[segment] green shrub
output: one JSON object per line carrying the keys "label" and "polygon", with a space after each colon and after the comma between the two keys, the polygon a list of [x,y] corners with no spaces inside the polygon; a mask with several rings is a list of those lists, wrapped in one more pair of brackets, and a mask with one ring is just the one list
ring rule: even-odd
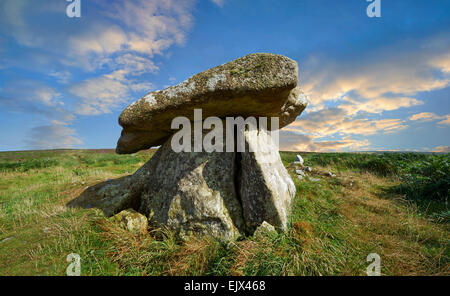
{"label": "green shrub", "polygon": [[129,165],[136,164],[143,161],[141,157],[134,155],[125,155],[121,156],[114,154],[103,154],[101,155],[88,155],[80,157],[80,162],[90,167],[105,167],[111,165]]}
{"label": "green shrub", "polygon": [[394,165],[396,164],[383,156],[379,157],[378,157],[361,162],[357,165],[360,169],[374,173],[380,175],[386,176],[393,175],[398,173],[398,168]]}
{"label": "green shrub", "polygon": [[400,193],[405,194],[408,198],[415,199],[437,200],[442,201],[447,201],[450,193],[450,171],[449,158],[450,154],[444,155],[431,155],[422,161],[413,163],[409,166],[404,167],[401,177],[402,183],[395,189]]}
{"label": "green shrub", "polygon": [[335,167],[339,170],[344,170],[349,169],[361,171],[366,171],[385,176],[396,174],[398,172],[397,165],[400,160],[396,154],[386,153],[378,154],[380,153],[314,153],[305,155],[305,164],[312,166],[318,165],[319,166],[330,166]]}
{"label": "green shrub", "polygon": [[[365,171],[383,176],[398,176],[402,183],[394,188],[394,191],[403,194],[408,198],[414,200],[420,200],[447,201],[450,193],[450,154],[399,153],[388,153],[301,153],[305,161],[305,165],[312,166],[333,167],[338,170],[346,170]],[[282,152],[281,155],[285,162],[293,162],[296,153]]]}

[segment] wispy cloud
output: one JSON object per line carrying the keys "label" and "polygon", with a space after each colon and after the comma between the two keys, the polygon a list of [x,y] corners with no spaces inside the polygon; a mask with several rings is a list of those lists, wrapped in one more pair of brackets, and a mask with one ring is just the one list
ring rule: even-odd
{"label": "wispy cloud", "polygon": [[[40,127],[58,126],[55,130],[71,129],[68,125],[80,115],[98,115],[119,110],[123,105],[158,86],[150,78],[159,71],[159,55],[168,55],[170,47],[184,45],[194,22],[193,10],[196,0],[123,0],[111,1],[99,0],[83,1],[84,9],[82,19],[70,19],[65,16],[66,1],[40,0],[38,5],[32,0],[0,0],[0,69],[22,74],[22,69],[26,76],[41,82],[20,80],[12,76],[0,86],[0,102],[3,112],[25,112],[40,116],[43,122]],[[290,147],[324,150],[367,148],[365,137],[372,135],[394,133],[425,121],[434,122],[438,126],[444,128],[450,124],[450,115],[422,114],[400,116],[403,109],[421,106],[427,103],[423,93],[450,87],[450,34],[441,34],[430,38],[402,41],[395,45],[380,47],[344,58],[336,51],[335,59],[330,52],[315,52],[306,59],[300,61],[300,83],[309,97],[311,103],[304,114],[295,122],[286,128]],[[229,3],[225,0],[210,0],[220,8]]]}
{"label": "wispy cloud", "polygon": [[280,150],[289,151],[305,151],[309,152],[342,151],[346,150],[355,151],[362,150],[363,147],[367,147],[370,144],[368,140],[356,140],[349,137],[344,137],[338,140],[328,140],[316,141],[314,136],[305,135],[294,131],[286,130],[282,130],[280,133]]}
{"label": "wispy cloud", "polygon": [[39,82],[26,80],[8,81],[6,88],[1,89],[0,102],[0,107],[5,111],[16,113],[23,113],[33,115],[43,121],[51,122],[49,124],[38,126],[31,129],[28,135],[26,135],[25,142],[28,148],[35,149],[60,148],[64,147],[69,148],[83,143],[76,137],[76,131],[68,126],[76,117],[66,108],[65,104],[62,100],[60,92],[53,88]]}
{"label": "wispy cloud", "polygon": [[58,83],[65,84],[69,83],[70,80],[72,76],[70,72],[66,70],[60,71],[52,70],[48,75],[51,77],[55,78]]}
{"label": "wispy cloud", "polygon": [[[280,137],[281,147],[289,147],[292,151],[295,147],[305,151],[325,151],[358,150],[365,146],[369,145],[368,140],[355,140],[350,137],[357,136],[364,137],[382,132],[386,134],[396,132],[407,128],[405,120],[397,119],[380,119],[352,118],[349,114],[347,110],[339,108],[329,108],[307,113],[282,130],[290,133],[288,138],[284,137]],[[341,140],[325,140],[325,138],[337,138],[341,138]],[[285,143],[289,138],[289,142]]]}
{"label": "wispy cloud", "polygon": [[[175,44],[184,44],[186,37],[186,33],[191,27],[193,23],[192,12],[194,1],[188,0],[158,0],[148,1],[144,0],[128,1],[122,0],[112,1],[94,0],[89,2],[89,11],[97,16],[83,18],[83,22],[69,22],[65,14],[65,6],[68,4],[63,1],[41,0],[37,6],[32,0],[3,0],[0,4],[0,32],[12,37],[18,44],[32,48],[38,48],[49,54],[53,54],[52,63],[57,59],[63,63],[92,70],[97,68],[113,54],[120,54],[128,52],[137,52],[145,55],[149,58],[156,54],[162,54],[164,50]],[[54,26],[54,23],[45,21],[49,19],[59,20],[60,26]]]}
{"label": "wispy cloud", "polygon": [[340,135],[371,135],[381,131],[388,132],[398,131],[407,127],[404,120],[398,119],[388,119],[370,120],[366,118],[351,118],[345,109],[337,108],[329,108],[318,111],[309,113],[301,117],[284,129],[287,130],[300,132],[320,138],[337,134]]}
{"label": "wispy cloud", "polygon": [[8,81],[6,86],[0,90],[0,105],[4,111],[29,113],[41,116],[49,120],[54,120],[70,121],[74,120],[74,115],[67,109],[59,91],[43,83],[31,80],[15,80],[13,81]]}
{"label": "wispy cloud", "polygon": [[130,95],[134,92],[151,91],[155,86],[149,82],[140,82],[134,78],[138,76],[150,72],[155,72],[159,69],[152,61],[137,55],[128,53],[115,58],[111,63],[111,69],[115,69],[112,73],[88,79],[73,85],[69,89],[69,93],[75,95],[79,100],[76,104],[75,113],[85,115],[94,115],[111,112],[111,110],[130,100]]}
{"label": "wispy cloud", "polygon": [[427,112],[423,112],[421,113],[415,114],[409,117],[408,119],[414,121],[431,121],[440,119],[441,117],[433,113]]}
{"label": "wispy cloud", "polygon": [[325,102],[333,101],[337,102],[344,101],[344,106],[354,114],[360,112],[379,113],[385,110],[394,110],[398,108],[416,105],[421,103],[419,99],[412,97],[421,92],[441,89],[450,85],[449,58],[448,49],[450,45],[450,36],[444,35],[425,40],[418,41],[425,45],[418,47],[410,47],[410,44],[402,44],[371,52],[366,53],[359,57],[355,57],[351,60],[334,61],[320,56],[312,56],[303,67],[303,86],[306,93],[310,95],[312,107],[318,109],[322,108]]}
{"label": "wispy cloud", "polygon": [[67,148],[72,148],[78,145],[82,145],[82,141],[75,136],[76,132],[74,129],[67,126],[63,123],[58,121],[54,121],[49,125],[39,126],[31,129],[29,137],[27,140],[27,144],[29,148],[34,149],[44,149]]}
{"label": "wispy cloud", "polygon": [[437,124],[440,125],[450,125],[450,114],[446,115],[444,118],[444,120],[438,122]]}
{"label": "wispy cloud", "polygon": [[222,7],[224,6],[225,0],[210,0],[217,5],[217,6]]}
{"label": "wispy cloud", "polygon": [[[96,57],[95,61],[102,60],[101,65],[106,67],[112,71],[107,74],[85,80],[74,85],[68,91],[79,99],[75,112],[84,115],[93,115],[108,113],[122,104],[136,98],[129,98],[132,93],[153,90],[154,86],[151,82],[143,82],[136,78],[145,73],[155,73],[159,69],[152,60],[153,54],[160,54],[173,44],[182,44],[185,39],[186,30],[190,28],[192,21],[191,9],[192,1],[125,1],[121,1],[107,4],[97,1],[105,9],[100,13],[117,22],[123,26],[99,26],[95,29],[70,39],[71,47],[77,55],[84,57]],[[99,66],[91,63],[89,65],[94,67]]]}
{"label": "wispy cloud", "polygon": [[179,1],[170,0],[166,1],[159,0],[155,1],[138,0],[136,1],[117,1],[113,3],[109,2],[103,5],[103,13],[122,24],[126,31],[128,43],[126,46],[131,50],[149,54],[161,53],[165,49],[175,43],[181,44],[185,41],[186,31],[192,26],[193,18],[191,12],[194,2],[189,0]]}
{"label": "wispy cloud", "polygon": [[408,97],[386,97],[364,98],[353,98],[350,96],[342,98],[343,103],[338,106],[347,111],[349,115],[354,115],[360,112],[373,113],[381,113],[384,111],[390,111],[413,106],[422,105],[424,102],[414,98]]}
{"label": "wispy cloud", "polygon": [[87,115],[94,115],[111,112],[111,108],[116,108],[121,103],[126,103],[129,90],[128,86],[115,79],[112,79],[106,76],[102,76],[86,80],[80,83],[74,85],[70,88],[69,92],[81,99],[76,104],[75,112],[78,114]]}
{"label": "wispy cloud", "polygon": [[437,124],[442,125],[450,125],[450,114],[445,115],[441,116],[434,114],[436,113],[428,112],[420,112],[422,113],[415,114],[409,117],[408,119],[412,121],[417,121],[424,122],[442,120],[437,123]]}
{"label": "wispy cloud", "polygon": [[439,146],[435,147],[432,151],[433,152],[450,153],[450,146]]}

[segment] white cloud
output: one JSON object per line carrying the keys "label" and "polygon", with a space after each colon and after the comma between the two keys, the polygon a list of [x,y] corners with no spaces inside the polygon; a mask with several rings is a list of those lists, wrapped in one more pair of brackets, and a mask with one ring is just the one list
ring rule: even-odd
{"label": "white cloud", "polygon": [[88,79],[71,86],[68,91],[80,99],[76,104],[76,108],[75,113],[83,115],[96,115],[104,113],[108,113],[122,104],[128,102],[132,93],[139,92],[147,92],[153,89],[154,85],[149,82],[138,82],[134,77],[150,72],[155,72],[159,69],[152,61],[144,58],[136,54],[127,53],[116,58],[111,61],[111,68],[116,70],[111,73]]}
{"label": "white cloud", "polygon": [[116,26],[105,26],[95,25],[91,30],[82,34],[73,36],[74,37],[69,38],[68,43],[69,47],[73,53],[82,56],[92,53],[107,55],[119,51],[125,47],[128,41],[126,35],[120,27]]}
{"label": "white cloud", "polygon": [[114,67],[122,69],[126,74],[130,74],[135,76],[150,72],[154,73],[158,71],[159,69],[152,60],[150,60],[137,54],[126,53],[114,59],[114,64],[109,66]]}
{"label": "white cloud", "polygon": [[120,103],[124,103],[127,101],[127,97],[129,93],[129,87],[121,82],[120,81],[103,76],[86,80],[73,86],[69,90],[70,93],[77,96],[80,100],[75,111],[77,114],[88,115],[94,115],[111,112],[111,109],[116,108]]}
{"label": "white cloud", "polygon": [[[289,137],[283,136],[280,137],[280,148],[287,150],[320,151],[326,151],[361,150],[369,145],[368,139],[356,140],[350,138],[356,136],[361,137],[365,137],[379,133],[389,134],[408,128],[405,120],[393,118],[376,119],[360,118],[352,116],[346,108],[327,108],[319,111],[310,112],[298,118],[292,123],[283,129],[282,132],[288,133]],[[327,140],[330,139],[339,138],[341,140]]]}
{"label": "white cloud", "polygon": [[445,53],[441,55],[439,55],[430,59],[430,63],[434,68],[441,69],[442,71],[446,73],[450,73],[450,53]]}
{"label": "white cloud", "polygon": [[186,0],[182,1],[164,0],[150,1],[140,0],[134,1],[122,1],[103,3],[104,10],[102,12],[107,16],[122,24],[125,29],[126,39],[125,47],[130,50],[150,55],[159,54],[173,44],[183,44],[186,37],[186,31],[192,26],[193,18],[191,11],[193,7],[194,1]]}
{"label": "white cloud", "polygon": [[42,87],[37,89],[35,89],[33,94],[36,99],[37,100],[45,105],[49,106],[64,105],[64,103],[63,102],[59,100],[61,96],[61,94],[54,89],[50,87]]}

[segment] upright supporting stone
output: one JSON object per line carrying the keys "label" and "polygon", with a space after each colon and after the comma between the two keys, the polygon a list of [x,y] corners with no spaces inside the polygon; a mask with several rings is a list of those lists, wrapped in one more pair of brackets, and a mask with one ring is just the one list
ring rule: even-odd
{"label": "upright supporting stone", "polygon": [[296,192],[296,188],[290,176],[282,162],[277,147],[273,144],[269,133],[262,131],[245,131],[246,145],[256,152],[242,152],[241,169],[242,174],[240,188],[240,194],[242,202],[244,219],[249,229],[253,230],[264,221],[283,230],[287,228],[287,217],[291,206],[291,202]]}
{"label": "upright supporting stone", "polygon": [[157,152],[149,162],[148,170],[151,174],[147,180],[147,185],[142,192],[140,212],[148,215],[150,223],[157,226],[165,226],[173,230],[182,239],[193,233],[210,235],[221,240],[231,240],[244,233],[244,223],[242,217],[242,210],[234,182],[238,170],[235,159],[236,153],[218,152],[172,152],[170,138]]}

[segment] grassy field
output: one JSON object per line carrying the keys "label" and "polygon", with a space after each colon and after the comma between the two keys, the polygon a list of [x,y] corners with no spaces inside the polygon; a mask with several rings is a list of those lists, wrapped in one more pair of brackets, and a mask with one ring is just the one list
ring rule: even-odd
{"label": "grassy field", "polygon": [[[312,176],[321,180],[298,180],[290,164],[295,159],[295,153],[281,152],[282,158],[293,178],[297,188],[297,195],[294,201],[288,232],[248,238],[225,245],[208,238],[193,239],[179,244],[170,232],[157,229],[151,231],[149,235],[134,236],[106,219],[99,209],[67,209],[65,204],[80,194],[87,186],[133,173],[151,157],[151,151],[130,155],[114,155],[111,150],[58,150],[54,151],[0,152],[0,275],[65,275],[67,265],[66,256],[71,253],[81,254],[81,275],[364,275],[367,265],[366,258],[369,253],[378,253],[381,257],[381,271],[383,275],[450,275],[450,236],[448,198],[449,194],[450,154],[440,155],[404,153],[371,154],[341,153],[303,153],[305,164],[313,168]],[[328,171],[335,173],[335,177],[325,176]]]}

